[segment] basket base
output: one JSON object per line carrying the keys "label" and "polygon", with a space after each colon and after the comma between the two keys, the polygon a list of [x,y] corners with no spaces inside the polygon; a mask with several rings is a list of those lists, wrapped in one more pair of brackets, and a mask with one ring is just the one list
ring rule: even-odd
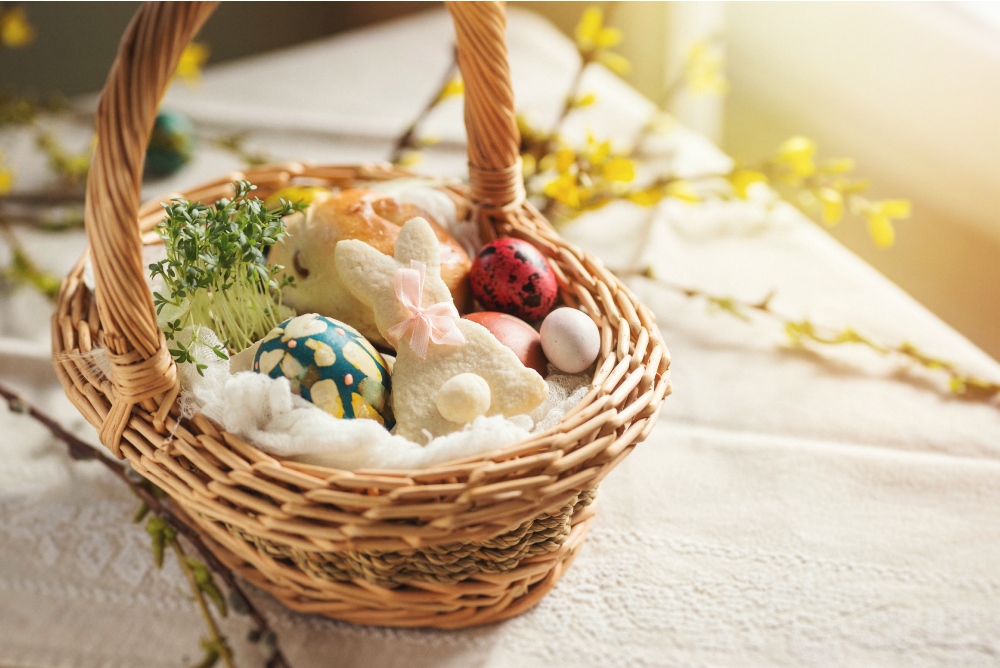
{"label": "basket base", "polygon": [[[215,522],[193,514],[186,515],[206,539],[206,543],[218,559],[234,572],[297,612],[320,615],[357,624],[407,628],[457,629],[493,623],[515,616],[534,606],[552,588],[575,557],[584,540],[594,513],[594,505],[589,505],[573,515],[570,533],[560,548],[552,552],[525,559],[513,570],[500,574],[481,574],[455,584],[419,582],[395,589],[381,587],[365,581],[347,582],[320,581],[257,550],[248,551],[246,543]],[[271,577],[263,577],[262,571],[269,573]]]}

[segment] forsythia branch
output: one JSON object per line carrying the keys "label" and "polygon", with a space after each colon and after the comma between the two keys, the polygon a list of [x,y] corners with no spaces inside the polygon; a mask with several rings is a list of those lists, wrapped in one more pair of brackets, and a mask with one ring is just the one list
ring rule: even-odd
{"label": "forsythia branch", "polygon": [[262,151],[254,151],[246,148],[246,141],[249,136],[248,130],[227,135],[215,137],[200,137],[205,142],[230,153],[243,162],[248,167],[263,165],[273,162],[273,158],[268,154]]}
{"label": "forsythia branch", "polygon": [[910,343],[887,344],[878,342],[849,327],[837,328],[817,324],[808,319],[791,318],[775,310],[771,305],[773,292],[757,302],[740,300],[733,297],[713,294],[700,289],[678,286],[658,279],[650,266],[642,270],[631,273],[656,281],[658,285],[690,298],[701,299],[714,310],[720,311],[747,322],[751,321],[753,315],[763,316],[782,325],[790,344],[799,347],[806,347],[810,344],[825,346],[859,345],[885,357],[896,357],[931,371],[943,372],[947,377],[950,391],[958,397],[975,400],[988,400],[1000,395],[1000,384],[964,371],[952,362],[926,353]]}
{"label": "forsythia branch", "polygon": [[414,163],[417,159],[414,154],[420,143],[418,135],[419,128],[429,115],[442,101],[461,93],[461,85],[455,80],[458,73],[457,53],[453,50],[452,59],[438,88],[434,94],[395,142],[390,154],[390,160],[393,164],[407,166]]}
{"label": "forsythia branch", "polygon": [[0,268],[0,278],[15,284],[24,284],[32,286],[44,295],[50,300],[55,301],[61,282],[53,275],[39,269],[7,222],[0,218],[0,236],[10,248],[12,260],[10,266]]}

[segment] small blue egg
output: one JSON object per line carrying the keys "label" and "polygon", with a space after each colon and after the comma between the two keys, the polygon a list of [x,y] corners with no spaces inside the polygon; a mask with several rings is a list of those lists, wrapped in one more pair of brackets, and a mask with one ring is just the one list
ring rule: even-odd
{"label": "small blue egg", "polygon": [[390,430],[395,424],[390,402],[391,381],[385,360],[369,341],[353,328],[336,320],[313,314],[305,314],[285,321],[275,328],[262,340],[254,359],[253,370],[277,378],[286,377],[295,393],[337,418],[374,418]]}
{"label": "small blue egg", "polygon": [[165,111],[157,114],[145,158],[145,175],[153,177],[165,177],[174,174],[190,161],[196,146],[195,128],[192,122],[184,115],[174,112]]}

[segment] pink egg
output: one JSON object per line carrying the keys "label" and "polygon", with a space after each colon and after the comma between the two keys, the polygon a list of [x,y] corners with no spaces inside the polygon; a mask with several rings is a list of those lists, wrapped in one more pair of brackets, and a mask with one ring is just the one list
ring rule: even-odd
{"label": "pink egg", "polygon": [[518,239],[504,238],[492,242],[483,247],[475,259],[469,274],[470,283],[474,296],[489,311],[501,311],[529,321],[543,319],[552,308],[558,296],[558,285],[555,275],[544,256],[531,244]]}
{"label": "pink egg", "polygon": [[467,314],[464,318],[482,325],[486,329],[502,344],[514,352],[523,365],[536,371],[544,378],[547,372],[547,361],[543,351],[540,336],[529,324],[515,317],[504,313],[487,311]]}

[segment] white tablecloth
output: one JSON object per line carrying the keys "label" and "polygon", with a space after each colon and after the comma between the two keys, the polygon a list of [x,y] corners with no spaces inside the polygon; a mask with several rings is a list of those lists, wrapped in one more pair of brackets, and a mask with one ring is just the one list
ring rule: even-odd
{"label": "white tablecloth", "polygon": [[[823,356],[784,347],[781,328],[766,322],[742,322],[639,278],[631,286],[654,311],[672,352],[675,391],[651,437],[602,484],[595,527],[575,564],[537,608],[497,626],[452,632],[360,627],[289,613],[263,595],[259,597],[295,666],[392,666],[929,665],[998,665],[1000,650],[1000,406],[951,398],[940,379],[857,350],[836,350]],[[28,418],[0,412],[0,664],[20,666],[182,666],[197,659],[201,622],[175,564],[156,572],[143,528],[128,523],[137,503],[121,485],[93,464],[74,463]],[[644,212],[625,204],[608,207],[567,227],[565,234],[618,268],[638,257],[671,282],[754,300],[775,289],[775,308],[835,325],[849,325],[884,341],[908,340],[981,374],[1000,379],[1000,366],[811,224],[788,210],[763,218],[744,206],[699,207],[667,202],[658,209],[652,243],[636,247]],[[174,87],[166,105],[189,112],[203,126],[255,125],[254,144],[281,158],[349,162],[384,158],[392,139],[430,95],[449,58],[450,26],[442,13],[431,14],[213,69],[197,91]],[[47,361],[47,304],[31,292],[0,297],[0,375],[96,442],[93,434],[63,398]],[[541,124],[555,115],[575,65],[573,47],[541,21],[516,11],[511,18],[510,40],[517,103]],[[571,136],[588,129],[628,139],[651,112],[648,103],[601,71],[587,77],[601,102],[574,121]],[[679,171],[693,171],[727,160],[698,136],[678,128],[661,146]],[[196,183],[238,166],[231,156],[205,147],[193,165],[168,182],[149,185],[149,196]],[[79,256],[81,236],[23,233],[44,264],[62,272]],[[461,104],[455,99],[432,116],[427,129],[447,141],[461,141]],[[241,640],[250,623],[238,616],[225,623],[241,666],[257,666],[263,654]],[[459,150],[430,152],[420,170],[461,175],[465,159]]]}

